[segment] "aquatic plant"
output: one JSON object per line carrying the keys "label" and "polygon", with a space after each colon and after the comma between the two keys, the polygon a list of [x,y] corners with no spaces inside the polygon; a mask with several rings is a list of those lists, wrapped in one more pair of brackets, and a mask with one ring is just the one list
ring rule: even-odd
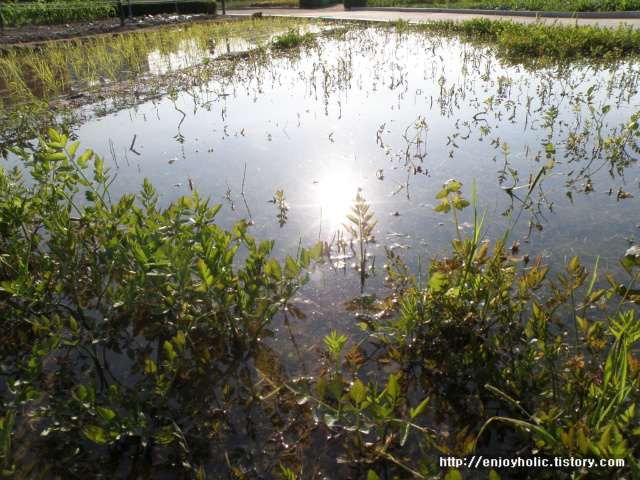
{"label": "aquatic plant", "polygon": [[[195,402],[215,398],[221,408],[231,392],[223,388],[233,375],[234,367],[224,374],[217,372],[229,357],[240,363],[253,356],[259,364],[270,353],[261,341],[274,315],[288,303],[321,258],[322,243],[310,249],[299,248],[296,258],[287,255],[283,262],[270,257],[274,241],[258,241],[248,235],[249,223],[241,219],[229,230],[221,229],[213,220],[221,206],[212,206],[195,189],[190,197],[181,197],[165,210],[157,207],[158,195],[147,180],[137,195],[127,194],[112,203],[109,190],[112,180],[102,158],[90,150],[79,153],[79,142],[71,143],[67,133],[50,130],[34,149],[12,149],[28,170],[31,186],[27,187],[20,168],[0,169],[0,303],[2,307],[3,367],[8,391],[2,394],[6,418],[0,423],[2,467],[11,469],[10,444],[5,441],[15,424],[27,422],[26,415],[43,420],[40,435],[76,442],[78,435],[100,446],[132,441],[147,451],[153,445],[171,444],[187,466],[196,459],[186,445],[194,445],[187,419],[189,410],[203,408],[182,397],[185,389],[209,387]],[[127,350],[128,366],[114,367],[112,358]],[[237,255],[242,254],[244,266],[238,266]],[[125,377],[136,375],[135,385]]]}
{"label": "aquatic plant", "polygon": [[300,46],[301,45],[313,43],[315,36],[310,33],[301,34],[299,30],[292,28],[286,33],[277,36],[272,40],[272,47],[278,50],[289,49]]}
{"label": "aquatic plant", "polygon": [[59,42],[51,42],[34,51],[10,50],[0,55],[0,69],[12,104],[22,104],[38,99],[51,100],[64,93],[78,93],[120,81],[132,80],[149,72],[149,54],[157,56],[154,75],[167,74],[200,64],[205,57],[230,53],[231,46],[251,36],[256,45],[266,44],[273,35],[289,28],[289,33],[282,37],[308,42],[312,37],[309,33],[300,34],[299,28],[307,22],[297,19],[252,20],[211,23],[195,23],[185,27],[173,27],[136,32],[123,35]]}
{"label": "aquatic plant", "polygon": [[462,21],[458,23],[450,21],[431,21],[420,24],[415,28],[419,30],[457,33],[495,42],[499,48],[499,55],[520,58],[525,56],[565,58],[581,55],[619,57],[619,56],[638,52],[638,40],[640,33],[636,30],[621,23],[616,29],[610,29],[593,26],[562,25],[557,23],[547,24],[542,21],[529,24],[523,24],[506,20],[492,20],[483,18]]}
{"label": "aquatic plant", "polygon": [[350,223],[349,224],[341,223],[353,240],[357,241],[359,246],[359,268],[361,279],[361,285],[364,285],[364,281],[366,276],[366,253],[365,244],[375,241],[375,236],[371,235],[378,220],[371,221],[374,215],[374,211],[369,213],[370,204],[367,203],[365,198],[361,196],[359,190],[354,201],[354,205],[350,207],[352,214],[347,214],[346,216]]}
{"label": "aquatic plant", "polygon": [[[315,395],[308,384],[287,385],[300,396],[314,402],[317,417],[329,431],[339,425],[356,433],[344,447],[351,462],[372,465],[383,460],[405,459],[399,467],[417,478],[426,478],[438,471],[437,455],[423,456],[430,446],[445,455],[465,456],[486,451],[487,431],[499,423],[513,427],[518,439],[513,451],[539,451],[546,456],[605,459],[590,470],[570,470],[575,478],[592,478],[635,471],[640,438],[636,428],[640,366],[636,346],[640,333],[631,302],[639,303],[640,292],[632,286],[640,277],[640,271],[633,271],[635,258],[622,260],[631,279],[625,288],[610,277],[611,288],[594,291],[596,272],[590,278],[576,256],[566,267],[566,274],[557,276],[558,283],[546,279],[547,268],[539,257],[532,266],[522,268],[525,258],[516,258],[503,248],[509,232],[496,243],[491,255],[488,242],[482,242],[484,220],[475,215],[473,235],[452,241],[452,258],[432,259],[425,284],[389,249],[387,265],[389,296],[376,302],[362,326],[377,349],[377,360],[397,366],[382,393],[372,381],[366,389],[355,379],[348,394],[334,374],[328,381],[323,370],[316,380]],[[437,435],[437,422],[414,424],[418,412],[428,415],[430,404],[438,403],[440,409],[454,408],[455,398],[437,393],[462,390],[481,399],[476,407],[465,394],[463,404],[470,417],[450,442]],[[459,184],[451,180],[437,196],[442,201],[435,209],[455,211],[454,201],[462,209]],[[398,385],[415,385],[406,397],[422,399],[419,408],[397,411],[392,400]],[[410,427],[422,436],[418,452],[404,447]],[[482,405],[493,397],[503,404],[498,414],[487,414]],[[614,312],[589,308],[619,296],[620,300]],[[541,469],[539,473],[561,479],[564,469]],[[574,345],[565,343],[566,329],[574,327]],[[367,362],[358,362],[352,372],[354,377]],[[362,426],[378,426],[378,437]],[[451,479],[460,473],[450,469]],[[332,397],[345,405],[327,401]],[[550,293],[539,299],[541,290]],[[360,447],[356,456],[351,446]],[[402,426],[400,432],[388,427]],[[390,404],[379,402],[384,397]]]}
{"label": "aquatic plant", "polygon": [[[514,453],[626,459],[627,466],[594,469],[596,476],[632,475],[638,453],[636,316],[631,314],[638,300],[636,263],[623,263],[631,281],[603,280],[603,260],[591,274],[576,257],[561,272],[517,226],[521,213],[531,211],[532,240],[545,221],[532,212],[551,205],[552,175],[563,170],[569,191],[595,191],[598,169],[615,177],[634,165],[639,127],[636,114],[618,128],[607,125],[615,104],[631,104],[637,76],[630,68],[609,79],[588,65],[578,75],[550,67],[537,77],[535,100],[507,72],[494,75],[495,59],[487,50],[465,47],[462,51],[463,80],[453,81],[442,73],[446,59],[433,55],[424,66],[425,78],[434,85],[433,116],[451,114],[465,95],[477,94],[465,118],[452,119],[447,143],[456,150],[472,135],[496,151],[467,165],[496,161],[501,195],[509,204],[495,242],[487,242],[488,223],[475,195],[467,200],[462,182],[443,180],[461,172],[453,161],[440,170],[428,165],[439,189],[427,177],[416,178],[429,200],[410,214],[427,211],[432,225],[452,219],[451,246],[426,262],[386,247],[385,289],[371,281],[366,296],[362,287],[375,223],[371,205],[359,193],[341,231],[331,240],[274,257],[273,242],[251,239],[251,222],[236,217],[226,226],[196,190],[170,204],[171,193],[159,198],[148,180],[138,194],[117,197],[102,158],[81,155],[71,132],[53,132],[34,149],[25,142],[12,152],[12,161],[29,163],[26,173],[6,168],[0,190],[0,269],[4,394],[0,435],[15,441],[0,443],[0,461],[10,471],[51,471],[53,475],[108,475],[125,463],[135,475],[203,476],[213,470],[242,478],[327,475],[335,478],[460,476],[439,466],[439,457],[491,453],[504,446]],[[366,92],[367,78],[353,74],[356,56],[342,50],[336,60],[319,47],[310,50],[312,69],[298,69],[305,57],[294,51],[270,61],[265,47],[241,59],[208,60],[165,81],[176,108],[183,97],[195,108],[216,109],[216,98],[226,100],[222,113],[225,139],[234,133],[230,96],[245,92],[257,99],[270,82],[295,82],[331,112],[356,83]],[[389,154],[382,179],[396,183],[394,168],[403,176],[419,165],[406,165],[407,153],[426,155],[426,115],[405,124],[377,121],[368,131]],[[300,302],[292,296],[324,257],[340,266],[340,285],[333,291],[329,274],[322,277],[331,308],[304,291]],[[502,117],[535,123],[538,136],[531,147],[518,151],[490,129]],[[402,24],[400,31],[383,29],[378,45],[371,31],[341,32],[375,60],[380,44],[391,49],[414,33]],[[408,93],[404,70],[379,63],[373,67],[372,79],[399,97]],[[358,279],[343,263],[354,256],[361,294],[351,301],[336,300],[345,292],[355,295]],[[417,36],[419,49],[437,52],[442,38]],[[268,184],[256,201],[264,209],[274,190]],[[565,470],[534,473],[558,477],[588,475]],[[420,92],[415,103],[428,110],[428,92]],[[184,126],[175,140],[189,144],[189,134]],[[333,314],[352,321],[332,326]],[[337,148],[342,140],[337,129],[330,146]],[[630,193],[620,190],[610,193],[621,201]],[[477,73],[481,89],[465,76]],[[405,226],[410,215],[390,219]],[[571,112],[560,109],[560,101],[571,104]],[[129,103],[126,95],[110,109]],[[376,186],[385,184],[366,171]],[[376,198],[377,211],[388,205]]]}
{"label": "aquatic plant", "polygon": [[283,190],[278,190],[273,198],[269,202],[277,205],[279,210],[277,217],[279,220],[278,222],[281,228],[286,224],[287,218],[287,214],[285,213],[289,211],[289,206],[286,202],[286,198],[283,194]]}

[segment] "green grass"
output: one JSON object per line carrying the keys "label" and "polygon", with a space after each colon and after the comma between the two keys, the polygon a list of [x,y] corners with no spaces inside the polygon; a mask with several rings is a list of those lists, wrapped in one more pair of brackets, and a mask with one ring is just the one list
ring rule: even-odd
{"label": "green grass", "polygon": [[367,0],[367,7],[413,7],[436,8],[465,9],[502,10],[528,11],[588,12],[603,12],[640,10],[640,0],[624,0],[620,1],[606,0],[478,0]]}
{"label": "green grass", "polygon": [[[600,28],[596,26],[577,26],[554,24],[548,25],[541,22],[526,25],[510,21],[482,19],[481,18],[462,22],[444,21],[434,21],[412,27],[426,31],[433,32],[458,34],[475,39],[486,40],[496,45],[496,52],[513,59],[530,57],[569,58],[577,56],[595,56],[618,57],[640,53],[640,31],[621,24],[617,29]],[[405,23],[394,23],[396,28],[406,28]]]}

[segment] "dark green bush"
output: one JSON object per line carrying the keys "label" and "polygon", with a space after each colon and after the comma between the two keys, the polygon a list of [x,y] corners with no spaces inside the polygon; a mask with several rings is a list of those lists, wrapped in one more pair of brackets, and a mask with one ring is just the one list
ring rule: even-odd
{"label": "dark green bush", "polygon": [[52,24],[82,21],[113,17],[117,14],[114,4],[101,1],[89,2],[81,0],[62,0],[46,3],[41,1],[29,3],[11,3],[0,6],[2,15],[6,26],[17,26],[33,24]]}
{"label": "dark green bush", "polygon": [[299,7],[302,8],[317,8],[329,5],[329,1],[327,0],[300,0],[299,3]]}

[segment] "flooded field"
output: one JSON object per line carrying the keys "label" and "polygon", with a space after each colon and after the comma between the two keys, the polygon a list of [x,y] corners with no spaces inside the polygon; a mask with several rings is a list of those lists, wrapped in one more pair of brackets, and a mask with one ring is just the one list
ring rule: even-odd
{"label": "flooded field", "polygon": [[[69,57],[48,85],[17,87],[19,82],[4,74],[2,88],[21,99],[85,92],[105,83],[143,84],[62,114],[83,121],[69,127],[70,136],[105,159],[100,168],[110,168],[109,198],[115,203],[122,195],[139,194],[144,182],[152,184],[159,198],[152,203],[148,184],[138,199],[140,211],[108,210],[114,219],[122,215],[120,241],[84,248],[113,263],[96,302],[87,293],[57,299],[63,325],[57,333],[68,343],[51,345],[40,360],[38,375],[47,376],[35,406],[13,399],[12,407],[23,414],[13,456],[32,471],[52,475],[107,475],[115,478],[433,478],[448,471],[437,459],[472,454],[515,456],[528,434],[546,455],[569,455],[569,448],[552,443],[529,424],[492,425],[481,443],[487,419],[571,395],[552,374],[569,342],[577,351],[567,361],[574,369],[588,351],[594,364],[604,364],[609,349],[595,346],[603,327],[581,323],[610,286],[603,274],[591,281],[586,300],[574,301],[572,287],[563,295],[555,286],[539,288],[535,275],[548,266],[549,277],[565,273],[581,285],[590,280],[572,260],[577,256],[590,272],[594,265],[617,278],[632,270],[619,262],[634,243],[639,224],[639,65],[637,60],[517,60],[487,44],[407,28],[253,23],[255,32],[238,24],[236,37],[194,29],[191,36],[177,36],[171,50],[130,51],[141,57],[116,69],[90,66],[90,49],[74,81]],[[563,325],[555,316],[557,339],[527,313],[534,300],[553,314],[557,305],[573,305],[571,325]],[[29,363],[25,347],[14,357],[24,359],[3,369],[12,382],[2,396],[30,399],[18,380]],[[125,272],[124,280],[110,251],[129,242],[144,273]],[[177,198],[211,198],[209,207],[221,203],[214,223],[232,234],[208,229],[214,221]],[[510,231],[496,271],[481,240],[494,241]],[[602,417],[628,406],[621,397],[603,393]],[[81,308],[92,333],[75,333],[69,305]],[[147,233],[140,210],[184,208],[174,217],[148,214],[152,227]],[[200,260],[184,260],[185,273],[167,273],[182,261],[179,253],[193,248]],[[16,283],[3,283],[3,291],[37,305]],[[102,190],[76,190],[87,205],[98,204]],[[503,478],[536,478],[530,469],[499,471]],[[461,289],[492,291],[490,285],[502,285],[495,294],[467,298]],[[255,242],[272,238],[274,265],[260,256],[271,249],[266,243],[253,251]],[[472,371],[474,364],[496,364],[500,374]],[[253,287],[275,289],[272,297],[252,297]],[[314,260],[321,260],[307,281],[298,279]],[[222,317],[232,325],[232,334],[217,334]],[[511,285],[506,277],[517,264],[522,276]],[[18,153],[8,154],[6,171],[18,164]],[[472,237],[472,252],[461,253],[464,238]],[[35,310],[43,319],[52,315],[53,306]],[[236,267],[248,270],[215,284]],[[234,260],[232,245],[247,245]],[[196,239],[181,229],[203,229]],[[438,362],[451,355],[451,370]],[[252,55],[228,55],[256,47]],[[209,315],[206,309],[228,308],[225,312]],[[638,333],[624,343],[630,352]],[[473,258],[479,269],[474,275],[468,261]],[[93,239],[109,229],[96,226]],[[474,327],[463,326],[469,319],[480,319]],[[28,432],[28,421],[43,438]],[[198,279],[200,287],[182,287]]]}
{"label": "flooded field", "polygon": [[[636,231],[634,196],[638,187],[634,129],[628,127],[640,105],[637,95],[638,65],[632,60],[612,65],[584,61],[545,67],[514,65],[495,56],[490,47],[466,44],[457,39],[372,29],[347,31],[344,38],[327,38],[297,54],[247,60],[234,65],[233,75],[96,119],[75,130],[80,139],[91,139],[93,149],[104,153],[118,177],[114,186],[118,192],[135,192],[145,177],[158,188],[167,204],[194,188],[224,205],[218,216],[230,224],[242,218],[252,219],[252,233],[259,238],[274,238],[281,251],[319,239],[329,243],[337,234],[358,192],[370,203],[378,221],[369,253],[383,255],[383,245],[406,250],[403,257],[434,256],[447,246],[453,233],[452,220],[434,211],[435,195],[451,177],[465,185],[463,191],[470,197],[473,180],[477,185],[479,209],[489,206],[493,236],[502,232],[509,221],[502,215],[512,204],[518,209],[518,198],[538,176],[532,191],[534,204],[512,239],[521,242],[525,254],[543,254],[549,264],[563,263],[577,254],[592,263],[598,255],[613,269]],[[279,190],[286,199],[286,220],[280,221],[278,203],[272,203]],[[461,227],[469,229],[471,217],[462,215]]]}

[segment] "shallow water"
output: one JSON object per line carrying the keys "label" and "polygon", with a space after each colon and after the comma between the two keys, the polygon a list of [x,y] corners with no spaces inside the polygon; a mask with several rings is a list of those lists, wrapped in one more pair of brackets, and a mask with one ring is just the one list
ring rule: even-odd
{"label": "shallow water", "polygon": [[[395,246],[409,259],[435,256],[455,235],[451,216],[434,212],[436,194],[450,177],[463,183],[463,198],[471,199],[475,179],[479,211],[488,206],[489,238],[502,234],[508,222],[502,214],[511,204],[504,188],[513,186],[512,174],[517,173],[519,194],[550,160],[556,160],[550,175],[532,191],[534,200],[544,195],[539,214],[530,220],[539,227],[528,234],[530,215],[526,210],[511,240],[521,242],[521,254],[542,255],[552,264],[580,255],[587,264],[601,254],[604,266],[614,268],[636,230],[635,198],[617,199],[618,189],[635,196],[638,183],[637,165],[631,163],[621,174],[591,152],[599,124],[601,139],[622,134],[618,124],[627,123],[640,105],[635,91],[639,67],[631,60],[618,65],[570,64],[532,70],[497,59],[490,48],[462,43],[456,39],[369,29],[347,33],[348,40],[324,39],[298,56],[287,56],[239,64],[235,75],[165,98],[101,117],[76,130],[84,145],[110,156],[119,176],[114,187],[120,192],[135,191],[145,176],[158,188],[167,204],[180,195],[189,195],[191,185],[225,206],[217,216],[225,226],[244,217],[253,219],[252,234],[259,238],[275,238],[281,253],[321,239],[331,243],[359,189],[378,219],[369,253],[384,257],[382,245]],[[563,149],[571,131],[589,140],[584,158]],[[280,189],[289,207],[285,226],[279,227],[277,204],[269,203]],[[466,233],[473,219],[470,207],[458,217]],[[570,188],[566,186],[590,161],[591,165]],[[628,147],[626,162],[638,156]],[[547,156],[548,142],[558,150]],[[602,116],[604,105],[612,107]]]}

